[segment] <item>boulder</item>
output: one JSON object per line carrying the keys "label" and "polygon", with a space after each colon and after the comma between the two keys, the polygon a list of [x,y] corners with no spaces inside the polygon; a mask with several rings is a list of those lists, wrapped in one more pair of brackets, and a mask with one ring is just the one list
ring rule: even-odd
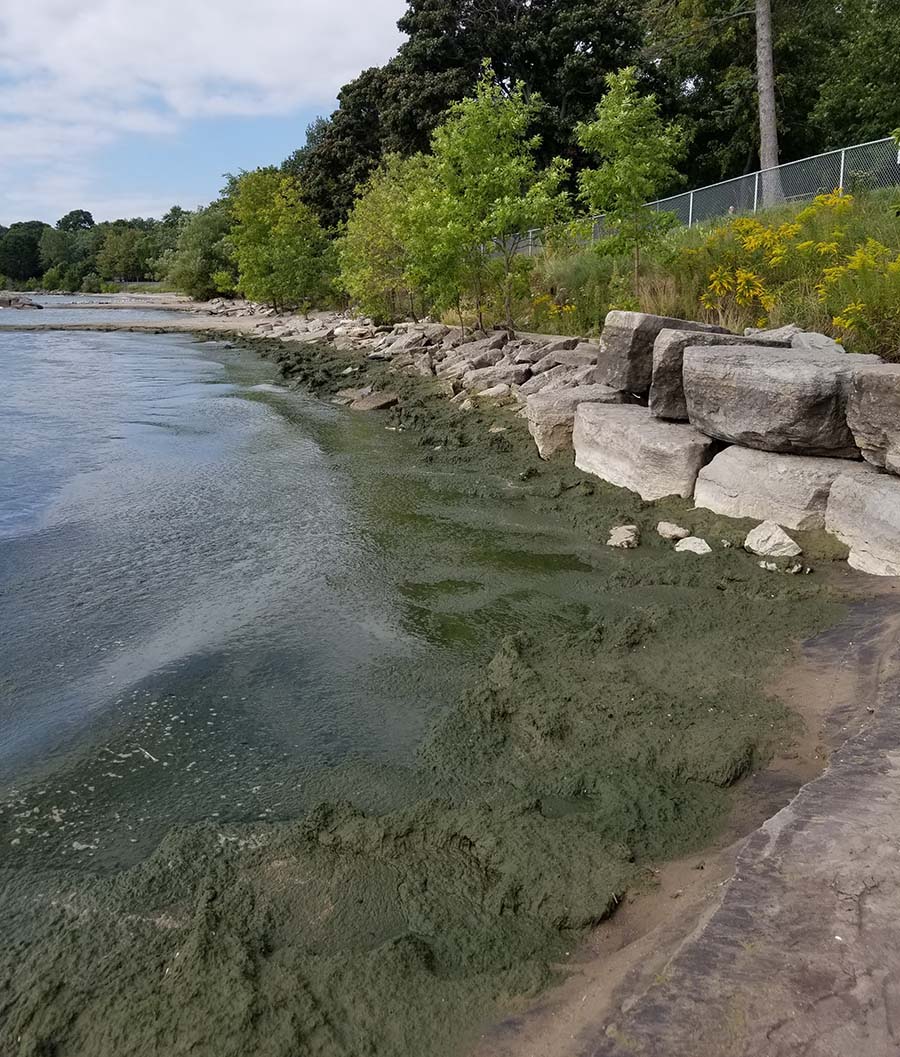
{"label": "boulder", "polygon": [[679,553],[691,553],[702,556],[712,554],[712,549],[708,543],[702,538],[689,536],[676,543],[675,551]]}
{"label": "boulder", "polygon": [[369,395],[358,398],[350,404],[350,409],[356,411],[371,411],[387,409],[397,404],[399,399],[397,393],[387,392],[377,392]]}
{"label": "boulder", "polygon": [[769,520],[794,530],[823,529],[828,498],[833,482],[845,472],[866,472],[864,463],[854,464],[842,459],[788,455],[743,448],[735,445],[724,450],[699,472],[694,495],[694,505],[728,517]]}
{"label": "boulder", "polygon": [[575,349],[547,352],[533,367],[534,373],[542,373],[558,365],[562,365],[577,368],[597,365],[600,350],[598,346],[587,343],[580,343]]}
{"label": "boulder", "polygon": [[526,399],[526,415],[529,431],[536,443],[540,456],[545,459],[562,450],[571,449],[576,408],[582,403],[622,403],[625,395],[602,385],[586,385],[534,394]]}
{"label": "boulder", "polygon": [[894,476],[871,470],[866,474],[844,474],[835,481],[829,499],[826,515],[826,529],[850,547],[849,564],[860,571],[881,576],[900,576],[900,481]]}
{"label": "boulder", "polygon": [[573,439],[576,466],[612,484],[635,491],[645,500],[654,500],[675,494],[686,499],[692,495],[698,472],[709,456],[713,442],[689,425],[666,423],[652,417],[646,408],[628,405],[616,406],[582,402],[576,411]]}
{"label": "boulder", "polygon": [[643,395],[649,391],[652,379],[654,342],[663,328],[714,333],[729,333],[724,328],[696,322],[632,312],[614,310],[607,315],[600,342],[599,361],[605,376],[600,380],[611,387]]}
{"label": "boulder", "polygon": [[521,365],[506,363],[498,363],[497,365],[467,371],[462,378],[463,385],[467,388],[476,392],[501,384],[512,385],[520,385],[530,377],[530,368],[526,365]]}
{"label": "boulder", "polygon": [[745,539],[744,546],[746,550],[761,557],[768,558],[789,558],[798,557],[802,552],[800,546],[777,524],[771,521],[764,521],[750,532]]}
{"label": "boulder", "polygon": [[728,345],[705,347],[688,346],[684,354],[684,386],[690,424],[709,436],[765,451],[848,458],[858,458],[858,452],[846,420],[847,398],[853,374],[862,366],[881,362],[878,357],[825,354],[789,349]]}
{"label": "boulder", "polygon": [[657,524],[657,533],[663,539],[669,541],[680,541],[689,538],[691,535],[690,531],[672,523],[662,521]]}
{"label": "boulder", "polygon": [[855,441],[867,462],[900,475],[900,365],[894,364],[864,367],[854,373],[848,401],[848,423]]}
{"label": "boulder", "polygon": [[817,332],[802,332],[794,335],[791,341],[791,346],[797,349],[808,351],[830,353],[838,355],[846,355],[846,349],[831,337]]}
{"label": "boulder", "polygon": [[502,350],[496,349],[483,349],[476,351],[469,351],[471,346],[462,346],[436,366],[436,374],[450,378],[456,378],[461,377],[469,371],[491,367],[501,362],[504,358]]}
{"label": "boulder", "polygon": [[536,393],[567,387],[570,383],[571,373],[570,369],[563,365],[559,365],[546,372],[533,376],[523,383],[518,391],[518,397],[523,402],[530,396]]}
{"label": "boulder", "polygon": [[795,336],[805,332],[797,324],[791,323],[778,328],[772,329],[746,328],[744,332],[745,337],[752,337],[756,339],[772,339],[790,344]]}
{"label": "boulder", "polygon": [[425,377],[432,377],[435,372],[433,359],[430,352],[426,351],[414,359],[413,364],[417,373]]}
{"label": "boulder", "polygon": [[650,409],[654,416],[673,421],[689,421],[683,383],[683,361],[685,349],[690,346],[755,345],[788,348],[790,344],[788,340],[762,339],[749,339],[735,335],[707,334],[681,330],[663,329],[656,338],[653,348],[653,369],[649,400]]}
{"label": "boulder", "polygon": [[496,400],[504,398],[510,395],[511,390],[510,385],[500,383],[486,389],[479,390],[477,395],[479,399],[491,399]]}
{"label": "boulder", "polygon": [[640,538],[638,527],[634,525],[625,525],[611,529],[607,542],[607,546],[619,549],[634,549],[639,546]]}
{"label": "boulder", "polygon": [[504,350],[506,358],[517,364],[533,365],[542,359],[547,352],[544,347],[526,340],[518,340],[507,345]]}
{"label": "boulder", "polygon": [[575,349],[581,343],[581,339],[574,337],[557,337],[547,343],[544,349],[545,353],[557,352]]}

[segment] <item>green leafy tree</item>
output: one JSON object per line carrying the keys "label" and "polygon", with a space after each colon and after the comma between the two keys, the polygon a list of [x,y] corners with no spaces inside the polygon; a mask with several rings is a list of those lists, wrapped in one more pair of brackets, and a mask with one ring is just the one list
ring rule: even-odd
{"label": "green leafy tree", "polygon": [[0,239],[0,273],[16,282],[28,281],[40,277],[43,271],[40,253],[40,242],[47,225],[40,221],[14,222]]}
{"label": "green leafy tree", "polygon": [[141,227],[135,226],[133,222],[118,222],[105,229],[103,241],[96,255],[96,270],[103,279],[116,281],[133,282],[143,281],[151,276],[151,262],[156,255],[156,246],[149,232]]}
{"label": "green leafy tree", "polygon": [[665,122],[661,116],[655,96],[640,94],[637,70],[632,67],[607,76],[608,93],[597,106],[594,120],[580,124],[577,129],[578,142],[588,154],[598,157],[601,162],[600,168],[585,169],[578,176],[580,196],[590,211],[604,213],[604,222],[632,253],[636,281],[639,273],[641,249],[659,228],[663,215],[647,209],[645,205],[663,186],[670,185],[677,175],[674,163],[684,148],[684,134],[677,125]]}
{"label": "green leafy tree", "polygon": [[302,201],[299,186],[295,179],[274,169],[261,169],[240,176],[230,203],[235,224],[228,241],[238,269],[239,288],[248,298],[268,302],[277,308],[300,306],[307,308],[328,295],[334,270],[331,243],[312,209]]}
{"label": "green leafy tree", "polygon": [[440,308],[448,308],[448,297],[454,290],[457,309],[467,293],[474,306],[479,325],[483,325],[486,302],[494,294],[499,294],[507,326],[513,327],[513,306],[517,289],[521,289],[530,261],[519,253],[521,237],[529,228],[544,226],[568,214],[568,196],[562,188],[567,165],[558,158],[542,169],[536,160],[541,138],[529,131],[541,104],[539,98],[527,98],[523,85],[517,83],[510,88],[497,83],[490,65],[486,64],[474,95],[452,106],[447,121],[437,129],[432,139],[431,178],[412,199],[417,267]]}
{"label": "green leafy tree", "polygon": [[420,154],[407,159],[391,154],[361,188],[338,244],[341,285],[361,311],[380,320],[394,320],[406,312],[417,315],[412,274],[411,239],[412,227],[411,204],[416,193],[429,178],[427,160]]}
{"label": "green leafy tree", "polygon": [[232,221],[228,204],[220,200],[198,210],[182,223],[174,250],[163,258],[165,266],[165,278],[177,289],[196,299],[205,300],[217,293],[232,293],[237,287],[237,276],[227,243]]}
{"label": "green leafy tree", "polygon": [[78,209],[80,210],[73,210],[66,214],[57,221],[56,227],[59,231],[66,232],[73,232],[87,230],[94,227],[95,223],[92,215],[89,211]]}

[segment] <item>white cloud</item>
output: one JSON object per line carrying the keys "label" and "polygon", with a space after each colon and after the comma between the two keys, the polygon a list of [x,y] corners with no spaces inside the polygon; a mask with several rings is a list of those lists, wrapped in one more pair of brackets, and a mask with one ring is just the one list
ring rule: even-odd
{"label": "white cloud", "polygon": [[[386,61],[401,40],[395,22],[406,7],[404,0],[158,0],[149,3],[115,0],[0,0],[0,221],[22,218],[21,208],[52,218],[55,211],[67,209],[92,178],[91,153],[127,134],[155,136],[179,131],[195,118],[288,115],[304,107],[327,108],[339,88],[366,67]],[[155,200],[155,189],[120,188],[131,204]]]}

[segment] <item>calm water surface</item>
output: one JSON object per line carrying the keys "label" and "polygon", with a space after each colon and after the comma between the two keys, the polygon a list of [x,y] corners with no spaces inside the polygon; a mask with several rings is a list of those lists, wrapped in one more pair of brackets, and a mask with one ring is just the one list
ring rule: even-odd
{"label": "calm water surface", "polygon": [[273,385],[272,369],[252,354],[179,335],[0,332],[0,861],[96,868],[120,866],[145,854],[172,825],[202,819],[254,819],[293,816],[316,793],[356,795],[376,804],[440,711],[446,708],[501,636],[534,618],[571,611],[586,590],[583,561],[560,546],[554,527],[524,523],[500,505],[469,498],[470,485],[447,470],[429,469],[409,438],[385,430],[381,416],[360,416]]}

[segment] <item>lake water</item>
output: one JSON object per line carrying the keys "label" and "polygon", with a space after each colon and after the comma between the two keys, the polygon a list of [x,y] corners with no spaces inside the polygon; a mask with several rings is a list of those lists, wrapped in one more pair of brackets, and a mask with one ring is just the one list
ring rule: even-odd
{"label": "lake water", "polygon": [[451,472],[428,470],[410,439],[385,430],[382,416],[360,416],[274,385],[273,368],[252,353],[181,335],[0,331],[0,857],[59,865],[115,868],[142,857],[173,824],[207,818],[250,820],[293,816],[338,766],[341,794],[356,779],[371,801],[390,785],[391,768],[408,762],[427,729],[507,629],[570,606],[581,594],[584,564],[551,536],[536,544],[534,524],[521,524],[500,505],[468,499]]}

